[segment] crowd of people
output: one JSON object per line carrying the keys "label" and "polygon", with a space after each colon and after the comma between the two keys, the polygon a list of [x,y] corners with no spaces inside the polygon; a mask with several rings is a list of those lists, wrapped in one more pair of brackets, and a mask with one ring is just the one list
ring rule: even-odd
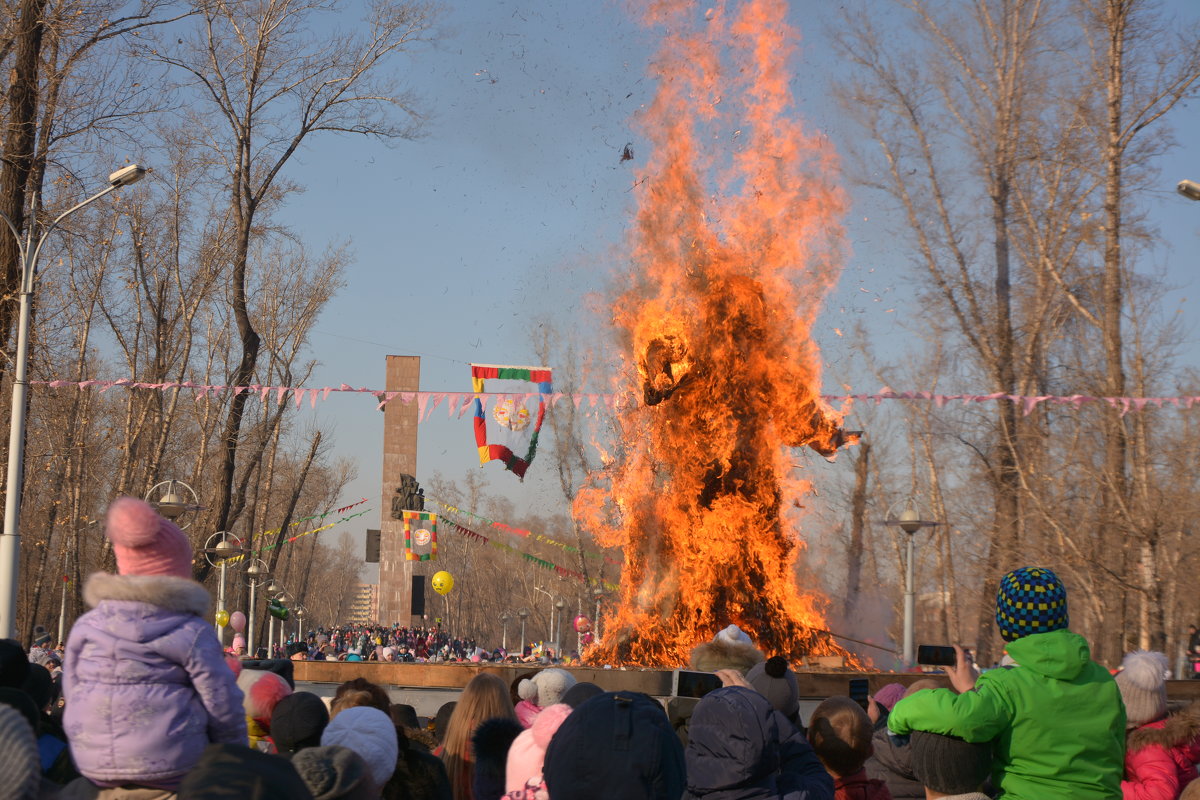
{"label": "crowd of people", "polygon": [[[732,624],[692,652],[691,667],[715,673],[721,685],[697,699],[661,701],[635,691],[608,691],[559,668],[532,664],[510,683],[493,671],[475,673],[457,698],[428,719],[391,700],[385,689],[358,676],[340,685],[331,699],[296,690],[291,659],[247,661],[223,650],[206,618],[209,592],[191,579],[192,551],[186,535],[140,500],[122,497],[111,506],[106,522],[120,574],[93,574],[83,591],[90,610],[75,623],[61,655],[40,628],[28,653],[13,640],[0,640],[0,800],[220,798],[350,800],[884,800],[894,798],[1046,800],[1197,800],[1200,796],[1200,711],[1168,703],[1165,654],[1130,652],[1115,675],[1091,659],[1087,640],[1069,630],[1066,588],[1051,570],[1029,566],[1004,575],[997,596],[996,622],[1006,645],[1006,666],[980,673],[959,647],[947,689],[930,679],[884,685],[864,705],[843,695],[827,698],[802,718],[797,677],[783,657],[767,657]],[[473,655],[474,644],[427,629],[333,629],[301,643],[305,655],[369,657],[390,648],[395,661],[439,651]]]}
{"label": "crowd of people", "polygon": [[[561,654],[542,642],[528,643],[518,652],[510,652],[503,647],[489,649],[478,644],[477,639],[455,636],[438,626],[424,627],[366,625],[356,626],[346,625],[309,631],[304,638],[289,639],[268,651],[261,648],[256,656],[260,658],[287,658],[293,660],[331,660],[357,662],[366,661],[434,663],[509,663],[571,664],[579,661],[578,652]],[[245,638],[239,634],[234,636],[231,650],[236,654],[245,653],[246,647]]]}

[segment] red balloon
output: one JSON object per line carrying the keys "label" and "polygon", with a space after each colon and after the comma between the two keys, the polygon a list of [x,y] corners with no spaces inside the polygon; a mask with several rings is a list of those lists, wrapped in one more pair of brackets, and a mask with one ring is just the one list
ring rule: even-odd
{"label": "red balloon", "polygon": [[582,634],[581,639],[581,643],[585,646],[590,645],[594,640],[594,634],[589,631]]}
{"label": "red balloon", "polygon": [[579,633],[588,633],[591,629],[591,621],[584,615],[579,615],[575,617],[573,622],[575,631]]}

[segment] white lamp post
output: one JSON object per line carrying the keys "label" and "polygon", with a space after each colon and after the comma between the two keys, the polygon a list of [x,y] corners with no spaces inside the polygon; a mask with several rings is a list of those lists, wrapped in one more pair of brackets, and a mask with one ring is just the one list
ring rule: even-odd
{"label": "white lamp post", "polygon": [[256,598],[256,588],[270,580],[271,574],[265,562],[256,558],[251,561],[246,570],[246,581],[250,589],[247,638],[247,651],[250,656],[254,657]]}
{"label": "white lamp post", "polygon": [[595,614],[593,620],[593,633],[595,641],[598,643],[601,637],[600,626],[601,600],[605,591],[599,586],[595,586],[592,592],[595,603]]}
{"label": "white lamp post", "polygon": [[923,527],[932,527],[941,523],[923,520],[909,499],[904,510],[897,518],[889,514],[885,524],[899,527],[907,536],[906,549],[903,648],[903,662],[910,667],[914,662],[914,628],[915,606],[914,568],[915,558],[915,534]]}
{"label": "white lamp post", "polygon": [[20,301],[14,371],[7,473],[4,527],[0,540],[0,621],[0,638],[16,638],[16,613],[20,562],[19,555],[20,534],[19,523],[21,500],[28,386],[27,373],[31,304],[40,253],[48,237],[66,217],[115,190],[139,181],[146,173],[146,169],[137,165],[131,165],[111,174],[108,187],[62,213],[34,240],[35,219],[30,221],[25,241],[7,215],[0,214],[16,241],[21,261]]}
{"label": "white lamp post", "polygon": [[527,608],[523,607],[518,610],[517,614],[521,622],[521,638],[520,647],[521,655],[523,658],[524,654],[526,628],[526,621],[530,614],[530,612]]}
{"label": "white lamp post", "polygon": [[507,653],[507,627],[513,616],[507,611],[504,611],[500,616],[500,620],[502,624],[502,649]]}
{"label": "white lamp post", "polygon": [[[206,559],[211,566],[219,568],[219,586],[217,606],[217,612],[225,611],[226,587],[226,575],[227,563],[229,559],[243,553],[241,540],[226,530],[212,534],[206,541],[203,550]],[[222,630],[220,625],[215,625],[218,640],[222,640]]]}

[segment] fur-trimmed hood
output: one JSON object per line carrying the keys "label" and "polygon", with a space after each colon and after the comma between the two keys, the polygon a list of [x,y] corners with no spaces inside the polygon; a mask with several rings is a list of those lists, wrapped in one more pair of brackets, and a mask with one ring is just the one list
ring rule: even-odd
{"label": "fur-trimmed hood", "polygon": [[714,672],[721,669],[734,669],[744,674],[757,664],[765,660],[764,654],[750,642],[730,641],[719,636],[710,641],[703,643],[692,650],[689,661],[692,670],[707,672]]}
{"label": "fur-trimmed hood", "polygon": [[1130,732],[1127,739],[1127,746],[1130,751],[1139,750],[1148,746],[1157,745],[1169,749],[1197,741],[1200,737],[1200,703],[1194,703],[1170,715],[1163,720],[1145,725]]}
{"label": "fur-trimmed hood", "polygon": [[113,575],[108,573],[99,572],[93,574],[86,580],[83,591],[84,602],[94,608],[104,601],[123,601],[143,603],[168,611],[199,616],[207,615],[211,601],[210,593],[200,584],[194,580],[170,576]]}

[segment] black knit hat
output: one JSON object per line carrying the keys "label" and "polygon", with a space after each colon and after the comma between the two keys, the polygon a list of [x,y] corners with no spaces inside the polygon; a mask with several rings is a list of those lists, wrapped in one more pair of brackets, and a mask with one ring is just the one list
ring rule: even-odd
{"label": "black knit hat", "polygon": [[183,780],[177,792],[178,800],[312,800],[311,792],[288,760],[278,756],[260,752],[241,745],[221,743],[208,745],[196,765]]}
{"label": "black knit hat", "polygon": [[990,743],[973,744],[954,737],[918,731],[914,731],[911,736],[909,749],[912,772],[926,787],[936,792],[953,795],[964,794],[977,791],[990,772],[992,759]]}
{"label": "black knit hat", "polygon": [[308,692],[296,692],[279,700],[272,712],[270,723],[270,730],[280,754],[286,755],[297,752],[303,749],[320,745],[320,738],[330,719],[328,710],[320,697]]}

